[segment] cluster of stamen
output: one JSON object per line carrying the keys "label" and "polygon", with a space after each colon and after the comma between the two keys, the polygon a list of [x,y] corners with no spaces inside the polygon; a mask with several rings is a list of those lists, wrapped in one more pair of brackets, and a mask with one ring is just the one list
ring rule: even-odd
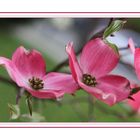
{"label": "cluster of stamen", "polygon": [[87,74],[83,74],[82,80],[84,84],[88,85],[89,86],[94,86],[95,87],[97,83],[95,77],[90,76],[92,75]]}
{"label": "cluster of stamen", "polygon": [[38,78],[32,77],[32,78],[28,80],[31,87],[36,90],[43,89],[44,85],[43,80],[42,80]]}

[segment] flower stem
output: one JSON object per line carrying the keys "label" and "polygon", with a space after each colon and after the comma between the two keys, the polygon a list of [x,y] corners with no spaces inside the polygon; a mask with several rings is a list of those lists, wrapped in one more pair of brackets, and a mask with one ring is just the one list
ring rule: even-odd
{"label": "flower stem", "polygon": [[27,98],[26,99],[29,111],[29,112],[32,117],[32,96],[29,94],[27,94]]}
{"label": "flower stem", "polygon": [[19,104],[19,100],[20,100],[25,91],[25,89],[24,88],[20,88],[18,93],[16,97],[16,104]]}

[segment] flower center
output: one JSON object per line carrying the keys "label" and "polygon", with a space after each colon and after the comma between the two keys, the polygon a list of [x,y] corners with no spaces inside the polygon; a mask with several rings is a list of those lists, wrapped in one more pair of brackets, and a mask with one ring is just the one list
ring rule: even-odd
{"label": "flower center", "polygon": [[43,80],[42,80],[38,78],[32,77],[32,78],[28,80],[31,87],[36,90],[43,89],[44,85]]}
{"label": "flower center", "polygon": [[83,74],[82,80],[84,84],[88,85],[89,86],[94,86],[95,87],[97,83],[95,77],[90,76],[92,75],[87,74]]}

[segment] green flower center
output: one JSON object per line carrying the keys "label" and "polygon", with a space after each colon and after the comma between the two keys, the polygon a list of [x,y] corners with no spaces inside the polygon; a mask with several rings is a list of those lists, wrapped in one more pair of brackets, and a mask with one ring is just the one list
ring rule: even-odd
{"label": "green flower center", "polygon": [[83,74],[82,80],[84,84],[88,85],[89,86],[94,86],[95,87],[97,83],[95,77],[90,76],[92,75],[87,74]]}
{"label": "green flower center", "polygon": [[31,87],[36,90],[43,89],[44,85],[43,80],[42,80],[38,78],[32,77],[32,78],[28,80]]}

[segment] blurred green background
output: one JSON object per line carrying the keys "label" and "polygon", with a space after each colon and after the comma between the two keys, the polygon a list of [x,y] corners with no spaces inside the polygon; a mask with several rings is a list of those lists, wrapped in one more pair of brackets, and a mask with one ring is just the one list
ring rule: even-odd
{"label": "blurred green background", "polygon": [[[62,61],[66,59],[65,55],[58,60],[59,56],[57,58],[53,58],[57,56],[56,52],[59,51],[58,55],[62,56],[61,49],[63,53],[65,52],[65,43],[69,40],[66,38],[74,39],[74,41],[78,46],[82,47],[92,32],[96,30],[97,25],[101,24],[105,26],[107,25],[109,19],[89,19],[85,18],[81,19],[28,19],[20,18],[18,19],[0,19],[0,56],[11,58],[12,55],[18,46],[23,45],[28,49],[34,48],[40,51],[43,55],[46,61],[47,65],[47,71],[51,70],[58,64]],[[77,92],[75,96],[68,95],[66,94],[63,99],[59,101],[49,100],[43,100],[33,99],[33,112],[39,113],[42,118],[40,119],[33,119],[32,117],[28,117],[28,115],[22,115],[26,117],[19,118],[15,120],[11,120],[8,105],[8,103],[15,104],[16,102],[16,96],[18,92],[17,88],[13,85],[8,84],[4,82],[0,79],[0,122],[17,122],[21,121],[24,122],[33,121],[56,122],[86,122],[90,121],[103,122],[134,122],[140,121],[140,117],[133,112],[129,106],[125,103],[120,103],[110,107],[102,102],[98,101],[94,98],[92,99],[89,94],[81,90]],[[35,44],[36,39],[31,37],[36,33],[32,32],[37,28],[38,32],[36,30],[37,38],[46,38],[46,44],[50,50],[47,55],[44,49],[42,49],[41,45]],[[138,33],[140,30],[140,19],[128,19],[125,28],[136,30]],[[21,112],[21,114],[29,114],[28,108],[26,102],[26,97],[22,96],[19,104]],[[0,69],[0,75],[9,79],[10,78],[5,69],[2,66]],[[55,51],[53,55],[53,50],[55,50],[55,46],[51,51],[52,44],[56,41],[56,51]],[[25,31],[30,32],[29,35],[30,40],[26,39]],[[59,42],[58,45],[63,46],[60,50],[57,45],[57,41]],[[66,66],[65,68],[60,70],[62,72],[68,69]],[[47,41],[47,36],[49,38]],[[39,42],[43,42],[42,40]]]}

